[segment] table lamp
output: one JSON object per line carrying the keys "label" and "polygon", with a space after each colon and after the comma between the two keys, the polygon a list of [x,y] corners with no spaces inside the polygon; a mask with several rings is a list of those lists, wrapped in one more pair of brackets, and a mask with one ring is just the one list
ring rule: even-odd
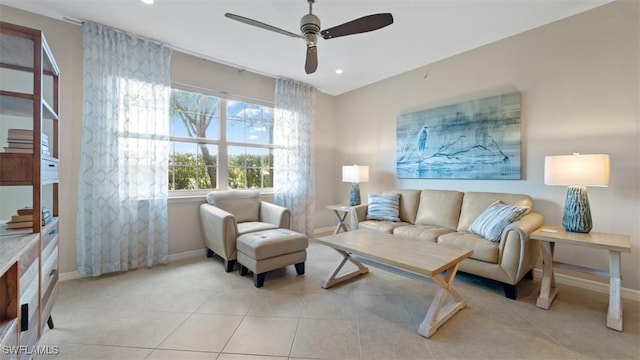
{"label": "table lamp", "polygon": [[571,155],[563,155],[545,156],[544,176],[546,185],[568,185],[566,196],[562,223],[565,230],[570,232],[589,233],[592,228],[592,220],[586,186],[594,186],[607,187],[609,183],[610,169],[610,158],[608,154],[583,154],[575,153]]}
{"label": "table lamp", "polygon": [[342,182],[351,182],[351,187],[349,199],[351,206],[361,205],[359,183],[368,182],[369,178],[369,166],[363,166],[353,165],[351,166],[342,166]]}

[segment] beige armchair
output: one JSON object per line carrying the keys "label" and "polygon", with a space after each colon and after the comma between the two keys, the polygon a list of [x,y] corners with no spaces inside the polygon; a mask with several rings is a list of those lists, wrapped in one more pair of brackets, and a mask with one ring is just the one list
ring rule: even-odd
{"label": "beige armchair", "polygon": [[261,200],[258,190],[226,190],[210,192],[207,196],[207,203],[200,205],[200,212],[204,235],[204,239],[207,250],[207,257],[211,257],[215,254],[221,257],[224,261],[225,271],[229,272],[233,270],[237,259],[236,238],[241,235],[253,232],[279,228],[290,229],[290,213],[289,209],[270,203]]}

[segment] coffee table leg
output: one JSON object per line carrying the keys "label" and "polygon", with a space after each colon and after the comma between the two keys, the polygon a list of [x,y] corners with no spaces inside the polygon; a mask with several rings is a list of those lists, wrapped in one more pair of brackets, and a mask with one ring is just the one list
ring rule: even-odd
{"label": "coffee table leg", "polygon": [[[326,279],[322,281],[322,288],[329,288],[339,283],[355,277],[369,272],[368,268],[361,263],[355,260],[347,253],[341,250],[333,249],[342,255],[342,258],[337,262],[332,271]],[[351,262],[358,268],[339,276],[338,275],[340,271],[347,262]]]}
{"label": "coffee table leg", "polygon": [[[458,311],[466,307],[466,303],[460,294],[453,289],[452,285],[459,266],[459,262],[451,268],[447,269],[444,273],[444,277],[437,275],[432,278],[439,287],[433,300],[423,321],[419,326],[418,333],[427,338],[434,334],[438,328]],[[448,302],[446,300],[450,294],[453,300]]]}
{"label": "coffee table leg", "polygon": [[544,241],[540,241],[543,255],[543,275],[541,285],[540,294],[537,299],[536,306],[545,309],[549,309],[550,306],[558,292],[555,283],[553,268],[553,257],[554,243]]}
{"label": "coffee table leg", "polygon": [[618,331],[622,331],[623,326],[622,314],[621,291],[621,253],[618,251],[609,250],[610,284],[610,291],[609,304],[607,318],[607,327]]}

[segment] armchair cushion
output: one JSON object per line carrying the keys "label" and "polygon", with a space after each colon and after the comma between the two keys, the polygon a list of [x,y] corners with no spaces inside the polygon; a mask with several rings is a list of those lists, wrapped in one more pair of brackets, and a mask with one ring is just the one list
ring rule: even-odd
{"label": "armchair cushion", "polygon": [[260,220],[260,205],[261,203],[259,191],[255,190],[226,190],[228,191],[213,192],[207,193],[207,202],[230,213],[234,216],[237,223],[252,221],[256,222]]}
{"label": "armchair cushion", "polygon": [[249,222],[238,223],[237,225],[238,231],[238,235],[241,235],[249,233],[279,228],[275,225],[270,223],[264,222],[259,222],[247,221]]}

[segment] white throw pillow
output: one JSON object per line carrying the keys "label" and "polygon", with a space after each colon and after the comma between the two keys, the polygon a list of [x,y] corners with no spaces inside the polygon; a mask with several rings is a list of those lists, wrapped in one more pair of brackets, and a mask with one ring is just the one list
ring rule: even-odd
{"label": "white throw pillow", "polygon": [[504,204],[501,200],[491,204],[491,205],[479,215],[477,219],[471,224],[469,231],[474,234],[482,236],[487,239],[496,242],[500,241],[502,233],[506,226],[519,219],[528,209],[527,207]]}

